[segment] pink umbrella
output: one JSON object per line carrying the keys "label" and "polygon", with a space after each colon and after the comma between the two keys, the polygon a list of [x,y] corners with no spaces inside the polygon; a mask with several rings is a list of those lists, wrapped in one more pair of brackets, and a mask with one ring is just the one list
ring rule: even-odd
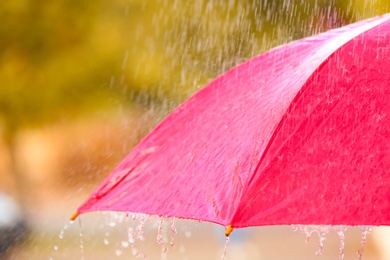
{"label": "pink umbrella", "polygon": [[227,235],[234,229],[251,226],[295,224],[360,225],[390,225],[390,14],[388,14],[287,44],[251,59],[218,77],[178,107],[159,125],[130,153],[77,211],[73,218],[79,214],[91,211],[120,211],[151,214],[168,217],[203,220],[216,223],[227,227]]}

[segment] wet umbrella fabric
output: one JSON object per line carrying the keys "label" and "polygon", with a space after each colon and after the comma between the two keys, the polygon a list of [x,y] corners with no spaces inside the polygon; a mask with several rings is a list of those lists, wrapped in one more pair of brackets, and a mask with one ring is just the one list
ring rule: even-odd
{"label": "wet umbrella fabric", "polygon": [[390,225],[390,15],[385,15],[284,45],[252,59],[221,75],[177,108],[144,139],[119,165],[78,210],[75,215],[91,211],[122,211],[201,220],[217,223],[225,226],[242,227],[264,225],[300,224],[359,225]]}

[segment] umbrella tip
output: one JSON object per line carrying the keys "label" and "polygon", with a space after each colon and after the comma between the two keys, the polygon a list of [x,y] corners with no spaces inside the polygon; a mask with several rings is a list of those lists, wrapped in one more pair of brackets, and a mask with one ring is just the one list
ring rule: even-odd
{"label": "umbrella tip", "polygon": [[73,221],[78,217],[78,212],[77,211],[71,216],[70,220]]}
{"label": "umbrella tip", "polygon": [[226,237],[229,237],[231,233],[232,233],[234,229],[232,225],[230,223],[226,228],[225,233]]}

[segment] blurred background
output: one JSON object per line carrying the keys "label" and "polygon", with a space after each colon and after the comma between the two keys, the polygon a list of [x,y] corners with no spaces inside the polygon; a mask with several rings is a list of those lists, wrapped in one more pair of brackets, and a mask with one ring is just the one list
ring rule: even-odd
{"label": "blurred background", "polygon": [[[112,231],[105,223],[105,217],[98,213],[83,217],[84,241],[80,241],[80,229],[77,223],[67,230],[69,217],[95,187],[99,184],[142,137],[179,104],[215,77],[232,67],[277,45],[370,17],[390,12],[389,0],[361,0],[349,1],[327,0],[122,0],[98,0],[93,2],[84,0],[60,0],[54,1],[14,0],[0,1],[0,259],[105,259],[138,257],[131,252],[118,252],[119,248],[126,248],[118,237],[122,228]],[[234,256],[228,254],[228,259],[314,259],[318,241],[306,247],[304,235],[292,232],[290,227],[265,227],[253,229],[243,235],[243,242],[230,245],[229,250],[233,251],[236,245],[249,254]],[[190,236],[186,230],[177,236],[182,245],[162,256],[154,237],[150,239],[153,249],[146,249],[150,259],[200,259],[215,259],[221,257],[224,245],[222,233],[213,225],[179,221],[177,225],[183,229],[193,229]],[[383,228],[377,228],[369,238],[364,259],[390,259],[384,252],[390,245],[380,234],[390,233]],[[355,229],[347,239],[346,258],[356,259],[356,252],[360,246],[361,231]],[[330,255],[316,256],[320,259],[336,259],[338,255],[339,239],[336,235],[329,246]],[[68,233],[68,240],[60,238],[65,226]],[[105,243],[109,233],[112,243]]]}

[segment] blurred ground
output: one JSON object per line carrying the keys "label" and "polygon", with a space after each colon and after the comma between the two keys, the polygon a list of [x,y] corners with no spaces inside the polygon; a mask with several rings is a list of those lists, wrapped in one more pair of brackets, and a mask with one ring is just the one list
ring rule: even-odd
{"label": "blurred ground", "polygon": [[[101,215],[93,213],[88,216],[82,216],[82,243],[79,234],[80,228],[79,224],[75,223],[65,230],[63,239],[59,238],[59,226],[43,233],[36,233],[21,247],[9,253],[11,259],[103,259],[136,259],[128,242],[126,230],[129,225],[135,228],[137,224],[129,224],[121,223],[114,227],[110,226]],[[313,236],[308,244],[305,244],[305,236],[298,232],[293,232],[291,227],[261,227],[245,230],[246,234],[240,239],[233,237],[243,235],[237,233],[232,236],[227,252],[227,259],[338,259],[340,242],[336,233],[329,234],[324,244],[324,255],[315,255],[318,245],[318,237]],[[177,226],[178,234],[173,234],[166,226],[166,246],[168,250],[166,254],[162,254],[161,246],[156,242],[157,232],[157,222],[147,221],[145,225],[145,242],[138,241],[134,244],[141,255],[146,255],[148,259],[222,259],[224,244],[223,229],[210,224],[191,221],[178,221]],[[345,259],[358,259],[357,252],[360,247],[361,230],[354,228],[346,231],[345,250]],[[381,259],[377,249],[370,236],[362,259]],[[172,236],[174,240],[175,249],[169,245]]]}
{"label": "blurred ground", "polygon": [[[120,243],[126,240],[125,223],[110,228],[101,214],[89,214],[81,217],[83,224],[83,243],[80,242],[79,227],[76,222],[66,230],[63,239],[58,238],[71,214],[143,136],[178,104],[214,77],[246,59],[286,42],[358,20],[389,12],[388,0],[326,1],[264,1],[246,0],[240,1],[210,0],[206,1],[124,0],[107,1],[68,0],[48,1],[17,0],[0,2],[1,33],[0,52],[0,192],[8,194],[19,202],[30,230],[29,237],[19,246],[8,252],[8,259],[134,259],[129,246],[125,247]],[[314,256],[319,242],[316,237],[306,246],[304,236],[288,227],[263,227],[249,230],[242,242],[233,242],[241,234],[235,231],[227,253],[227,259],[338,259],[339,242],[336,234],[331,234],[325,242],[324,255]],[[179,220],[174,250],[168,245],[167,259],[221,259],[224,244],[223,229],[210,224]],[[369,238],[363,259],[390,259],[390,255],[379,257],[389,250],[390,233],[381,228]],[[147,240],[142,243],[136,242],[140,252],[148,255],[148,259],[162,259],[161,248],[156,242],[157,228],[152,222],[146,225]],[[356,252],[360,247],[361,233],[357,228],[346,233],[346,259],[357,259]]]}
{"label": "blurred ground", "polygon": [[[128,244],[121,244],[127,241],[127,229],[130,225],[135,229],[139,222],[131,220],[127,223],[120,223],[114,226],[107,221],[107,216],[100,213],[89,213],[81,216],[83,240],[80,242],[80,228],[77,221],[64,231],[64,238],[60,239],[61,230],[69,223],[69,217],[77,207],[120,159],[135,143],[124,135],[138,136],[137,128],[132,129],[131,125],[137,120],[142,120],[140,114],[135,111],[125,118],[98,120],[90,120],[89,127],[80,127],[77,122],[66,125],[53,125],[44,129],[24,131],[19,138],[23,145],[18,153],[25,169],[28,185],[35,187],[28,192],[29,196],[24,209],[31,231],[30,237],[18,247],[9,252],[9,259],[135,259]],[[305,235],[299,232],[293,232],[292,227],[261,227],[247,229],[243,232],[234,230],[227,252],[227,259],[338,259],[340,242],[338,235],[334,232],[328,235],[324,245],[324,254],[320,256],[315,255],[319,243],[317,235],[314,234],[310,242],[305,245]],[[145,242],[136,241],[137,249],[149,259],[220,259],[223,253],[224,243],[224,228],[211,224],[180,220],[177,224],[178,235],[170,232],[170,224],[166,222],[167,245],[168,251],[164,257],[161,252],[161,246],[156,242],[157,232],[157,220],[145,223]],[[357,259],[357,252],[360,248],[361,232],[360,228],[351,228],[346,232],[345,259]],[[388,259],[381,256],[381,244],[386,244],[390,236],[373,240],[382,228],[378,228],[368,239],[363,259]],[[76,176],[66,179],[77,168],[89,173],[84,176]],[[169,245],[171,237],[174,237],[175,250]],[[3,160],[2,165],[6,166],[6,156],[0,156]],[[117,155],[110,154],[115,150]],[[105,238],[109,243],[105,244]]]}

